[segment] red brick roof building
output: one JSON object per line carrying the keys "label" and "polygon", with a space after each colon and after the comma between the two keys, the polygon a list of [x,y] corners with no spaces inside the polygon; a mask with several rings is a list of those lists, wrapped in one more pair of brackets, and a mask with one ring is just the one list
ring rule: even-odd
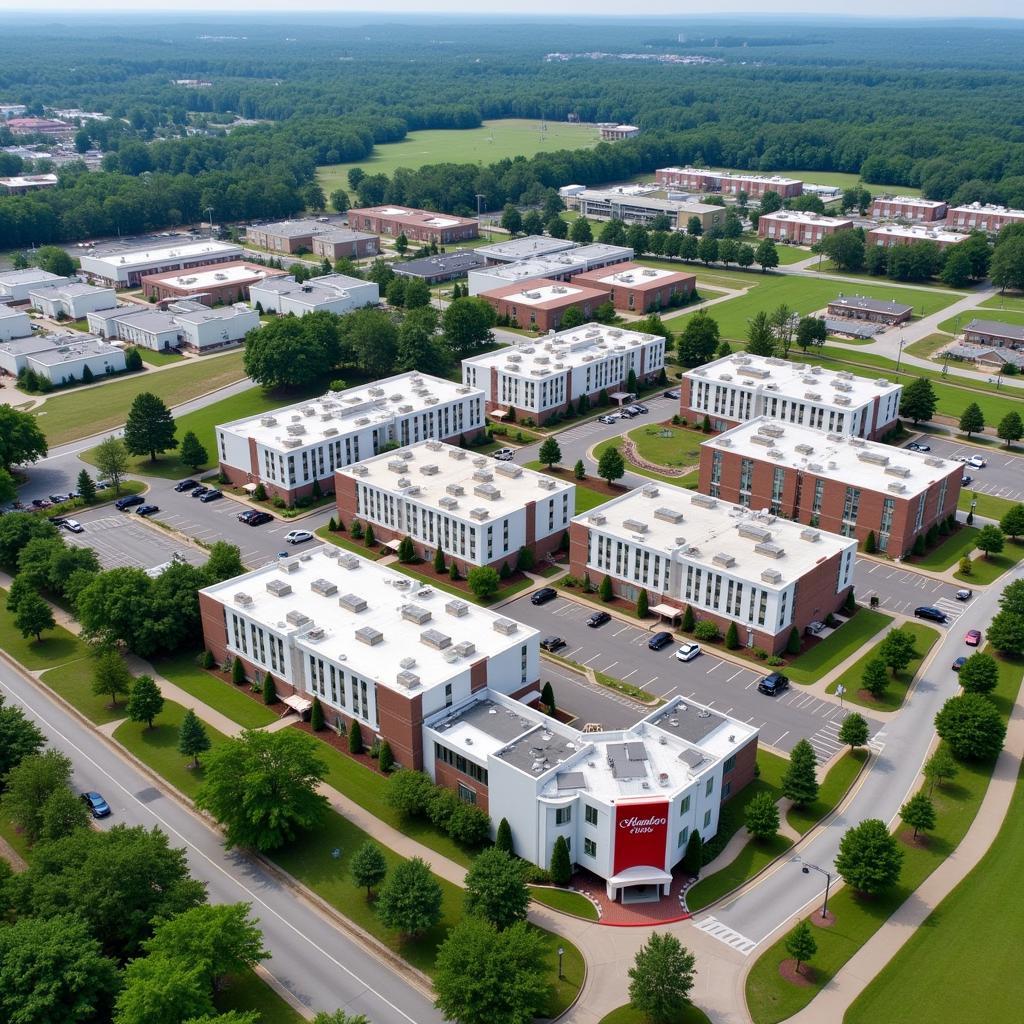
{"label": "red brick roof building", "polygon": [[506,318],[523,328],[536,328],[540,333],[558,329],[566,312],[571,308],[579,308],[584,320],[589,320],[599,306],[608,301],[608,293],[604,289],[543,279],[523,284],[514,284],[480,293],[478,297],[488,302],[495,310],[499,318]]}
{"label": "red brick roof building", "polygon": [[629,262],[603,269],[584,272],[573,276],[572,283],[587,286],[605,291],[616,309],[625,312],[645,313],[654,310],[666,309],[674,304],[679,304],[693,294],[696,284],[696,275],[643,266]]}
{"label": "red brick roof building", "polygon": [[477,220],[412,208],[387,205],[373,207],[349,209],[347,216],[349,227],[355,230],[396,238],[403,233],[408,240],[441,245],[478,238],[479,225]]}

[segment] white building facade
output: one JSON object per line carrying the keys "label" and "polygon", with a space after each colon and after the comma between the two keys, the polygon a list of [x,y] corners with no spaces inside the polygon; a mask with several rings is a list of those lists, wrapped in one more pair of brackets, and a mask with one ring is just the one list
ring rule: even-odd
{"label": "white building facade", "polygon": [[313,312],[324,311],[340,314],[379,302],[379,289],[376,283],[338,274],[329,274],[299,283],[292,276],[268,278],[261,283],[250,285],[250,299],[254,305],[259,304],[263,311],[300,316]]}
{"label": "white building facade", "polygon": [[18,310],[4,304],[0,303],[0,341],[9,341],[15,338],[26,337],[32,333],[30,317],[22,310]]}
{"label": "white building facade", "polygon": [[148,274],[164,273],[242,259],[243,253],[240,245],[209,239],[184,239],[179,242],[140,247],[121,245],[99,247],[80,257],[81,269],[91,280],[117,288],[138,286],[142,277]]}

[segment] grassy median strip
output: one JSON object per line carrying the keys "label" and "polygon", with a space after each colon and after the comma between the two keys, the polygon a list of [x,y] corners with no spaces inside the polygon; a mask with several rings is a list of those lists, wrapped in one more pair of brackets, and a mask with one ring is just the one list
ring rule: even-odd
{"label": "grassy median strip", "polygon": [[972,526],[963,526],[924,556],[913,556],[905,561],[908,566],[935,572],[945,572],[957,564],[960,559],[974,550],[979,528]]}
{"label": "grassy median strip", "polygon": [[593,903],[578,892],[555,888],[530,886],[530,895],[532,899],[558,911],[584,918],[588,920],[597,921],[599,917],[597,910]]}
{"label": "grassy median strip", "polygon": [[971,569],[969,573],[959,571],[954,574],[954,578],[969,584],[987,585],[993,582],[1024,559],[1024,543],[1006,538],[1002,552],[986,555],[979,555],[971,560]]}
{"label": "grassy median strip", "polygon": [[702,879],[686,893],[687,908],[693,913],[711,904],[743,884],[784,853],[793,845],[792,840],[779,834],[767,840],[749,839],[733,861],[719,871]]}
{"label": "grassy median strip", "polygon": [[817,800],[803,808],[790,807],[786,817],[787,823],[803,836],[819,821],[836,807],[845,795],[868,759],[869,753],[864,748],[852,751],[847,751],[829,770],[820,785]]}
{"label": "grassy median strip", "polygon": [[972,512],[972,503],[974,503],[973,510],[976,516],[992,519],[998,521],[1012,508],[1019,503],[988,494],[975,492],[965,488],[961,490],[958,500],[958,510],[965,512]]}
{"label": "grassy median strip", "polygon": [[827,693],[834,694],[839,683],[845,687],[844,701],[872,710],[894,711],[900,708],[923,661],[939,638],[939,634],[935,629],[917,622],[910,622],[901,627],[903,631],[913,636],[919,656],[911,661],[906,668],[893,674],[888,688],[883,696],[877,700],[869,695],[861,696],[863,674],[867,663],[877,657],[881,641],[875,645],[836,679],[827,686]]}
{"label": "grassy median strip", "polygon": [[[802,1010],[861,947],[961,842],[977,813],[991,777],[993,763],[961,762],[955,781],[943,787],[936,787],[932,795],[937,814],[937,826],[923,844],[905,843],[900,885],[885,895],[871,899],[860,898],[848,887],[843,887],[829,902],[834,921],[828,928],[814,928],[818,950],[813,961],[813,981],[799,988],[782,978],[778,967],[786,955],[786,934],[760,955],[748,974],[746,985],[747,1005],[755,1024],[775,1024]],[[1006,720],[1019,692],[1024,671],[1024,660],[999,659],[999,684],[991,697]],[[960,955],[964,945],[957,941],[950,953]],[[888,1011],[883,1015],[886,1020],[904,1019]],[[1002,906],[1005,911],[1006,892],[1002,892]],[[976,948],[990,949],[986,943]]]}
{"label": "grassy median strip", "polygon": [[815,682],[863,646],[893,621],[892,616],[870,609],[859,607],[855,615],[827,637],[796,658],[783,670],[790,679],[801,684],[809,684]]}
{"label": "grassy median strip", "polygon": [[214,997],[214,1003],[218,1012],[225,1013],[232,1011],[246,1012],[255,1011],[259,1014],[259,1024],[305,1024],[305,1018],[280,996],[254,972],[248,971],[230,978],[224,988],[217,992]]}
{"label": "grassy median strip", "polygon": [[93,663],[90,658],[85,657],[45,671],[40,677],[42,682],[73,706],[94,724],[99,725],[126,718],[125,705],[126,695],[121,695],[117,706],[111,706],[109,694],[99,695],[93,694]]}
{"label": "grassy median strip", "polygon": [[[630,1004],[619,1007],[602,1017],[598,1024],[649,1024],[650,1020],[648,1015],[633,1008]],[[673,1024],[711,1024],[710,1018],[697,1007],[691,1004],[685,1007],[681,1015],[673,1020]]]}

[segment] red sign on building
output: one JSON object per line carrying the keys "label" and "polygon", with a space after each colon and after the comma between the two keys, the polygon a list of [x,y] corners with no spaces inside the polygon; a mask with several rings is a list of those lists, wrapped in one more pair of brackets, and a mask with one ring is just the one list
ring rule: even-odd
{"label": "red sign on building", "polygon": [[650,866],[663,869],[665,864],[669,807],[668,800],[619,803],[616,808],[615,849],[613,870],[616,875],[627,868],[639,866]]}

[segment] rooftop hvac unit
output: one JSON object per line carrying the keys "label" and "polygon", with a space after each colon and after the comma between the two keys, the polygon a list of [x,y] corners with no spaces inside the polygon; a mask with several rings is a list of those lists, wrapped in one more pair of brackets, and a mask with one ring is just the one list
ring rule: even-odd
{"label": "rooftop hvac unit", "polygon": [[371,626],[364,626],[354,631],[354,636],[356,640],[369,646],[374,646],[382,642],[384,638],[384,634],[379,630]]}
{"label": "rooftop hvac unit", "polygon": [[251,607],[254,603],[252,596],[250,594],[243,592],[238,592],[233,595],[233,602],[241,607]]}
{"label": "rooftop hvac unit", "polygon": [[701,494],[692,494],[690,500],[691,504],[708,509],[713,509],[718,506],[718,502],[716,498]]}
{"label": "rooftop hvac unit", "polygon": [[653,512],[655,519],[673,524],[677,524],[684,521],[684,514],[679,510],[667,507],[660,507]]}
{"label": "rooftop hvac unit", "polygon": [[651,498],[656,498],[659,494],[659,488],[654,484],[647,484],[642,487],[642,493],[644,497]]}
{"label": "rooftop hvac unit", "polygon": [[729,568],[736,564],[736,558],[731,554],[724,552],[717,552],[712,559],[713,563],[722,567]]}
{"label": "rooftop hvac unit", "polygon": [[311,642],[318,642],[324,639],[326,635],[326,630],[322,627],[314,627],[306,632],[304,636],[305,639]]}
{"label": "rooftop hvac unit", "polygon": [[818,542],[821,538],[820,531],[812,528],[806,528],[802,530],[800,535],[803,540],[810,542]]}
{"label": "rooftop hvac unit", "polygon": [[445,605],[445,611],[454,617],[460,618],[466,616],[469,611],[469,607],[468,603],[459,599],[455,599],[448,601]]}
{"label": "rooftop hvac unit", "polygon": [[291,584],[281,579],[272,579],[266,582],[266,590],[275,596],[280,597],[286,596],[292,592]]}
{"label": "rooftop hvac unit", "polygon": [[297,609],[292,609],[286,615],[286,622],[293,626],[299,627],[311,622],[310,617]]}
{"label": "rooftop hvac unit", "polygon": [[503,617],[493,620],[492,627],[494,631],[506,636],[513,635],[518,631],[518,623],[511,619]]}
{"label": "rooftop hvac unit", "polygon": [[642,534],[646,533],[648,529],[647,523],[636,519],[628,518],[622,522],[623,528],[633,533]]}
{"label": "rooftop hvac unit", "polygon": [[477,507],[470,510],[469,514],[471,519],[480,522],[487,520],[489,518],[490,514],[489,510],[481,507]]}
{"label": "rooftop hvac unit", "polygon": [[779,585],[782,581],[782,574],[779,570],[769,568],[762,571],[760,575],[761,581],[773,585]]}
{"label": "rooftop hvac unit", "polygon": [[353,613],[357,614],[367,609],[368,606],[366,600],[358,595],[349,593],[340,597],[338,601],[339,606],[344,609]]}
{"label": "rooftop hvac unit", "polygon": [[440,471],[439,466],[435,464],[427,464],[420,467],[421,474],[426,475],[437,475]]}
{"label": "rooftop hvac unit", "polygon": [[814,453],[813,445],[802,443],[795,446],[795,450],[800,454],[808,456]]}
{"label": "rooftop hvac unit", "polygon": [[337,591],[337,585],[331,581],[321,578],[312,581],[310,585],[311,590],[321,596],[333,596]]}

